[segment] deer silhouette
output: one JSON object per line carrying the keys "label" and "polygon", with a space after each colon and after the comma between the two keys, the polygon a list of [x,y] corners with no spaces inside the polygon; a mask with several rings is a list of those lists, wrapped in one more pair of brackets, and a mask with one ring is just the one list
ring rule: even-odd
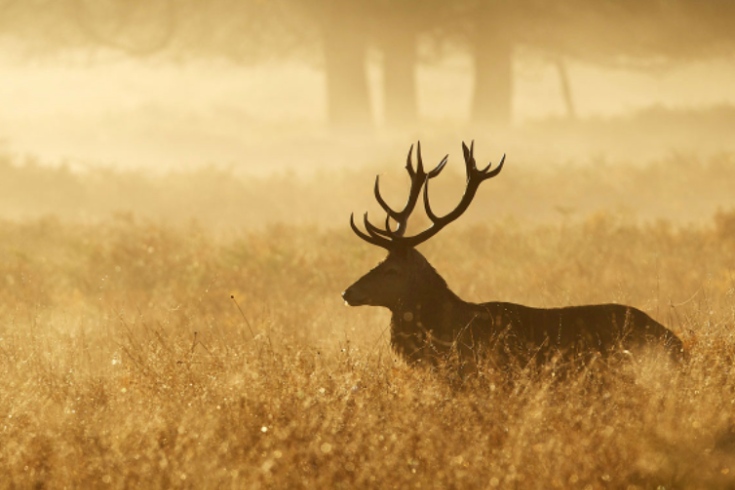
{"label": "deer silhouette", "polygon": [[[409,363],[425,362],[433,365],[456,355],[464,365],[475,365],[481,359],[501,367],[509,362],[545,362],[551,359],[588,359],[591,354],[607,356],[613,352],[633,352],[642,348],[663,347],[676,359],[683,353],[682,342],[675,334],[639,309],[619,304],[601,304],[555,308],[536,308],[505,302],[470,303],[462,300],[448,288],[447,283],[415,247],[432,237],[466,211],[482,182],[498,175],[504,166],[505,154],[496,168],[478,169],[474,157],[474,142],[468,147],[463,141],[462,146],[466,168],[466,186],[464,194],[456,208],[444,216],[437,216],[431,208],[429,198],[429,181],[439,175],[448,161],[447,154],[433,170],[424,171],[419,141],[417,148],[417,164],[415,169],[412,162],[413,144],[409,150],[406,166],[411,182],[408,199],[403,209],[396,212],[380,195],[378,176],[374,188],[375,199],[387,214],[383,228],[372,224],[364,213],[364,232],[355,224],[354,213],[350,219],[350,225],[355,234],[365,241],[388,250],[388,257],[342,293],[345,302],[352,306],[366,305],[387,307],[391,312],[391,344],[393,349]],[[428,228],[412,236],[406,236],[407,222],[422,194],[426,216],[432,222]]]}

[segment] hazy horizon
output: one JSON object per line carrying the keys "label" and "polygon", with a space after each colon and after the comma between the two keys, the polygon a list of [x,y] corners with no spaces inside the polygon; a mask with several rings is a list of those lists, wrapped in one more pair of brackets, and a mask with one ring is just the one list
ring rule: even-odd
{"label": "hazy horizon", "polygon": [[[621,146],[636,147],[621,130],[606,141],[584,142],[584,135],[556,134],[537,128],[538,123],[550,118],[564,122],[565,109],[555,68],[539,57],[527,56],[514,64],[513,125],[507,130],[480,130],[468,121],[473,67],[469,56],[443,57],[439,62],[417,66],[419,124],[407,131],[397,131],[384,125],[381,103],[379,53],[372,53],[368,69],[375,127],[351,136],[328,129],[324,75],[317,66],[296,62],[241,66],[222,60],[199,60],[182,63],[132,58],[106,51],[86,60],[82,55],[24,61],[7,49],[0,56],[0,67],[5,75],[0,86],[0,151],[20,159],[30,156],[50,165],[66,163],[75,168],[102,166],[160,172],[214,165],[257,174],[376,164],[401,159],[407,145],[417,138],[449,146],[440,152],[457,153],[460,139],[477,139],[494,151],[503,151],[532,164],[540,155],[545,157],[538,164],[584,162],[588,156],[617,158]],[[647,73],[604,68],[576,62],[567,65],[578,124],[584,131],[586,120],[598,125],[608,119],[623,118],[653,107],[677,111],[695,111],[735,104],[735,68],[724,61],[692,63]],[[669,148],[658,144],[656,139],[639,153],[648,159],[673,151],[698,151],[698,142],[672,136]],[[733,151],[726,137],[702,143],[704,151]]]}

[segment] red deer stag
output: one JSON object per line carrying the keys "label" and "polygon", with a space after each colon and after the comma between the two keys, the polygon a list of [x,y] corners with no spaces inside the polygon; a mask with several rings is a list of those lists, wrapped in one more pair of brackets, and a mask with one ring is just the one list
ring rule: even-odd
{"label": "red deer stag", "polygon": [[[391,312],[391,343],[394,350],[410,363],[421,361],[433,364],[456,353],[462,364],[476,365],[479,360],[488,360],[499,366],[512,359],[522,362],[542,362],[559,355],[568,361],[594,353],[605,355],[612,352],[662,344],[677,359],[682,353],[682,342],[675,334],[643,312],[633,307],[616,304],[591,305],[557,308],[534,308],[506,302],[470,303],[463,301],[449,289],[445,281],[415,247],[429,239],[465,212],[483,181],[495,177],[502,170],[505,155],[496,169],[478,169],[473,155],[474,143],[469,148],[462,144],[466,166],[466,190],[457,207],[444,216],[436,216],[429,204],[428,182],[440,174],[447,162],[448,155],[432,171],[424,172],[419,142],[417,150],[417,167],[412,164],[413,145],[408,154],[406,167],[411,181],[408,199],[403,209],[397,212],[381,197],[378,177],[375,182],[374,192],[376,200],[387,214],[384,228],[377,227],[364,215],[364,232],[356,226],[353,213],[349,222],[353,231],[366,242],[387,249],[388,255],[386,259],[342,293],[345,302],[351,306],[366,305],[387,307]],[[412,236],[406,236],[407,222],[422,193],[426,215],[432,223],[428,228]]]}

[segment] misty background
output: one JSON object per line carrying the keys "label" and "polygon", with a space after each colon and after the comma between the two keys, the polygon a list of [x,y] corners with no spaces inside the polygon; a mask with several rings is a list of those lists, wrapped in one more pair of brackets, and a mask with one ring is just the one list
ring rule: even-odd
{"label": "misty background", "polygon": [[486,191],[478,220],[491,208],[499,215],[556,219],[602,209],[651,218],[692,220],[735,205],[731,196],[735,119],[735,4],[727,1],[512,1],[308,0],[216,0],[206,3],[189,0],[0,0],[0,190],[3,215],[17,217],[53,214],[85,218],[126,211],[166,219],[188,216],[207,221],[246,224],[293,220],[343,226],[348,212],[374,208],[371,193],[374,173],[388,174],[386,188],[399,200],[406,190],[402,167],[409,144],[421,138],[428,163],[451,154],[445,193],[438,185],[437,199],[451,205],[462,188],[460,141],[475,139],[477,160],[497,162],[505,152],[509,163],[506,180]]}

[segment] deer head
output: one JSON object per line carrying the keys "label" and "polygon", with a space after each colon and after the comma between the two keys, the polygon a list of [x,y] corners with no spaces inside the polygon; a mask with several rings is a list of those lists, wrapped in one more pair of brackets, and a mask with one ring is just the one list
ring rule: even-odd
{"label": "deer head", "polygon": [[[466,167],[466,188],[461,200],[454,210],[443,216],[437,216],[431,208],[429,198],[429,180],[439,175],[447,163],[448,156],[444,157],[434,169],[428,172],[424,170],[419,142],[417,146],[417,164],[415,169],[412,162],[413,144],[408,152],[406,168],[411,181],[408,199],[402,210],[397,211],[390,207],[382,197],[379,188],[379,176],[375,180],[374,192],[375,198],[386,214],[383,228],[370,223],[366,212],[363,218],[364,232],[355,223],[353,214],[350,219],[351,229],[364,241],[388,250],[388,257],[376,267],[342,293],[345,302],[352,306],[364,305],[383,306],[395,312],[416,297],[426,297],[426,291],[448,290],[444,281],[415,247],[426,241],[465,212],[475,195],[481,182],[496,176],[502,170],[505,154],[496,169],[490,170],[492,163],[480,171],[473,156],[474,142],[468,147],[464,142],[462,145]],[[422,195],[425,212],[431,223],[428,228],[412,236],[406,236],[407,222],[416,205],[420,195]]]}

